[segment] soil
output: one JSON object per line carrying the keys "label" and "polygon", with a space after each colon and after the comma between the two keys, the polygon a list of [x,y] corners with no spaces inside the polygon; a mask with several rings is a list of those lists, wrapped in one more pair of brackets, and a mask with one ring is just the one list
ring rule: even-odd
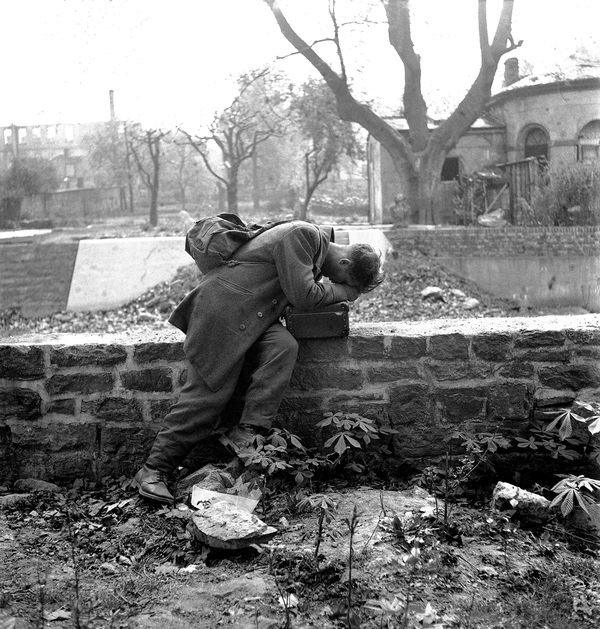
{"label": "soil", "polygon": [[[0,578],[0,628],[46,627],[60,628],[213,629],[218,627],[307,629],[405,627],[504,629],[560,629],[596,627],[600,605],[600,576],[598,542],[573,535],[557,522],[530,531],[510,521],[510,514],[493,512],[485,501],[478,505],[462,501],[453,504],[445,527],[442,502],[435,500],[419,487],[329,486],[319,488],[338,504],[333,523],[325,526],[317,560],[318,520],[312,511],[299,509],[293,492],[281,493],[260,505],[256,515],[279,530],[271,544],[231,552],[203,547],[189,527],[190,508],[161,506],[141,499],[129,485],[129,479],[105,480],[102,486],[84,486],[81,481],[56,493],[41,491],[18,495],[19,501],[0,512],[0,553],[3,569]],[[355,505],[359,510],[350,564],[350,526]]]}

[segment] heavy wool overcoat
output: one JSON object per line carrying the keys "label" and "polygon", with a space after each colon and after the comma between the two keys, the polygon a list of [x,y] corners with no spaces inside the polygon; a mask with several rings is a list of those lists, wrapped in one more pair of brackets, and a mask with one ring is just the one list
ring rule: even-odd
{"label": "heavy wool overcoat", "polygon": [[198,285],[176,308],[169,321],[185,333],[184,350],[186,356],[210,388],[216,391],[224,384],[232,367],[242,359],[250,347],[282,314],[288,304],[307,310],[345,300],[348,296],[341,285],[320,281],[322,266],[330,244],[334,239],[332,229],[320,227],[301,221],[294,221],[276,226],[253,239],[237,250],[229,264],[217,267],[202,277]]}

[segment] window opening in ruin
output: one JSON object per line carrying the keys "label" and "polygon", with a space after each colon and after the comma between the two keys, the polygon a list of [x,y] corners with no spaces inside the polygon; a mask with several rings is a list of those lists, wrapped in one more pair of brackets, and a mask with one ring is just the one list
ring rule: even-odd
{"label": "window opening in ruin", "polygon": [[73,126],[69,125],[68,125],[66,126],[65,127],[65,141],[68,142],[73,142],[74,138],[74,131]]}
{"label": "window opening in ruin", "polygon": [[19,127],[18,130],[18,143],[21,144],[26,144],[27,142],[27,129],[23,127]]}
{"label": "window opening in ruin", "polygon": [[524,150],[524,158],[533,157],[542,158],[547,161],[548,157],[548,137],[545,131],[540,128],[534,128],[529,131],[525,137]]}
{"label": "window opening in ruin", "polygon": [[447,157],[444,162],[442,169],[441,176],[441,181],[452,181],[458,178],[460,173],[459,157]]}
{"label": "window opening in ruin", "polygon": [[4,144],[9,146],[12,142],[12,131],[10,128],[6,128],[5,130],[4,128]]}
{"label": "window opening in ruin", "polygon": [[600,159],[600,120],[594,120],[584,126],[578,137],[577,150],[577,161],[582,162],[588,162]]}

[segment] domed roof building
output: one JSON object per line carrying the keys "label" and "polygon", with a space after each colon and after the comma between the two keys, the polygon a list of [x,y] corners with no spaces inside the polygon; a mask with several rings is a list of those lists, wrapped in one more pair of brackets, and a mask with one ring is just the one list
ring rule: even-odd
{"label": "domed roof building", "polygon": [[[516,195],[527,201],[536,176],[537,163],[546,161],[583,162],[600,159],[600,62],[574,55],[555,72],[520,77],[518,60],[513,58],[506,60],[502,89],[491,98],[484,114],[459,141],[456,147],[448,155],[441,173],[441,184],[435,210],[434,224],[447,224],[455,222],[452,209],[457,177],[475,172],[502,171],[510,192],[510,206],[514,206]],[[395,203],[403,194],[402,185],[385,150],[369,137],[368,148],[368,164],[371,217],[384,222],[391,221]],[[400,133],[407,133],[406,122],[398,118],[394,123]]]}

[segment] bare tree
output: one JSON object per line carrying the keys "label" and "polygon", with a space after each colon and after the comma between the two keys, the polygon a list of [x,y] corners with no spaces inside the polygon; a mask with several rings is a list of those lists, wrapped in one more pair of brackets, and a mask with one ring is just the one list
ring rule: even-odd
{"label": "bare tree", "polygon": [[[257,151],[257,147],[270,138],[283,132],[284,120],[278,109],[285,95],[276,87],[277,77],[270,77],[268,69],[262,69],[241,76],[238,80],[239,92],[230,105],[215,117],[206,135],[194,135],[182,129],[180,130],[187,138],[191,146],[197,151],[208,170],[226,190],[228,211],[238,213],[238,190],[240,169],[246,160],[251,159]],[[214,163],[210,150],[213,145],[217,146],[221,162],[220,167]]]}
{"label": "bare tree", "polygon": [[140,128],[132,132],[130,140],[130,150],[141,179],[150,192],[150,204],[149,221],[152,226],[158,226],[158,201],[160,181],[161,151],[161,143],[168,133],[157,129],[153,129],[143,130]]}
{"label": "bare tree", "polygon": [[323,81],[310,80],[302,85],[300,93],[292,100],[291,109],[295,114],[300,133],[306,144],[303,152],[305,176],[305,195],[300,211],[300,219],[306,219],[311,199],[317,189],[327,178],[344,154],[355,158],[360,152],[359,145],[351,123],[340,119],[337,114],[335,99],[331,91]]}
{"label": "bare tree", "polygon": [[413,216],[421,223],[431,222],[432,206],[445,158],[480,115],[490,97],[493,80],[501,57],[521,44],[514,42],[511,30],[514,0],[504,0],[493,40],[489,41],[487,19],[487,0],[478,0],[478,24],[481,59],[479,73],[465,96],[451,115],[433,131],[428,130],[427,106],[422,93],[420,56],[415,52],[411,34],[410,0],[381,0],[387,18],[389,42],[404,65],[404,114],[409,129],[407,137],[401,134],[371,107],[356,100],[351,91],[340,43],[340,26],[336,14],[335,0],[329,2],[333,35],[328,41],[333,42],[337,53],[339,67],[337,71],[316,52],[315,47],[300,37],[284,15],[277,0],[264,0],[271,10],[282,33],[295,49],[308,60],[321,75],[335,95],[339,116],[344,120],[356,122],[369,132],[389,153],[395,168],[405,185]]}

